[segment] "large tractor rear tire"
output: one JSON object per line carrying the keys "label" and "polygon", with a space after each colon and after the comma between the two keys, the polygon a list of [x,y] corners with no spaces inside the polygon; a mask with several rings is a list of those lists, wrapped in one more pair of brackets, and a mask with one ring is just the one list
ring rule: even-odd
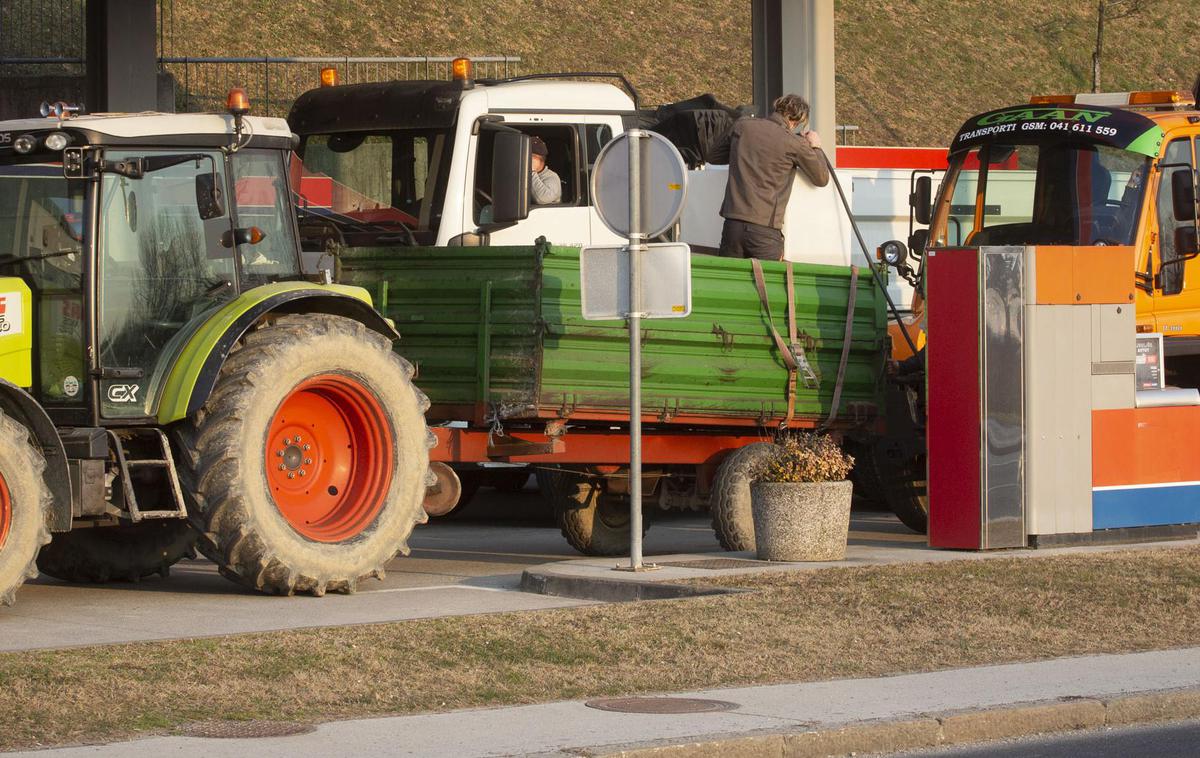
{"label": "large tractor rear tire", "polygon": [[[553,505],[556,521],[563,535],[571,546],[582,554],[592,556],[609,556],[628,555],[630,548],[630,511],[628,501],[606,493],[598,480],[581,473],[540,467],[537,472],[538,485],[543,494]],[[649,529],[648,514],[643,513],[643,534]]]}
{"label": "large tractor rear tire", "polygon": [[436,441],[426,428],[424,414],[430,401],[412,384],[413,367],[394,353],[389,340],[354,320],[328,315],[285,315],[250,332],[226,361],[210,398],[178,436],[190,518],[201,534],[198,545],[228,579],[273,594],[353,592],[362,578],[383,576],[385,564],[398,553],[408,554],[407,541],[414,526],[427,520],[422,505],[426,493],[430,446]]}
{"label": "large tractor rear tire", "polygon": [[735,450],[722,461],[713,480],[710,498],[710,509],[714,532],[723,549],[730,551],[755,551],[756,544],[750,497],[750,486],[758,469],[765,465],[777,446],[770,442],[755,442]]}
{"label": "large tractor rear tire", "polygon": [[155,519],[128,525],[79,529],[54,535],[49,545],[43,548],[37,559],[38,568],[45,574],[64,581],[98,583],[114,581],[137,581],[154,573],[166,578],[170,567],[185,557],[195,557],[196,533],[186,521]]}
{"label": "large tractor rear tire", "polygon": [[51,495],[43,477],[45,458],[30,442],[27,430],[14,420],[0,413],[0,605],[12,605],[16,590],[25,580],[37,577],[36,559],[39,551],[50,539],[48,520],[51,504]]}
{"label": "large tractor rear tire", "polygon": [[926,534],[928,530],[927,456],[923,451],[910,451],[898,446],[891,446],[881,442],[868,457],[869,464],[874,467],[883,486],[887,505],[902,523],[911,530],[920,534]]}

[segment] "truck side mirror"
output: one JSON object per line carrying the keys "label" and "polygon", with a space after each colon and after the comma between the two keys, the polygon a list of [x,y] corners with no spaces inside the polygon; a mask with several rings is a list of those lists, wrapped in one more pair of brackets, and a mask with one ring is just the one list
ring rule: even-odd
{"label": "truck side mirror", "polygon": [[918,224],[927,225],[931,223],[932,193],[932,178],[928,176],[921,176],[916,179],[914,192],[910,194],[909,202],[914,212],[915,220]]}
{"label": "truck side mirror", "polygon": [[1196,217],[1196,204],[1195,189],[1193,181],[1193,172],[1189,170],[1180,170],[1172,173],[1172,195],[1175,221],[1193,221]]}
{"label": "truck side mirror", "polygon": [[919,258],[923,257],[924,253],[929,241],[929,230],[925,228],[914,230],[908,239],[908,246],[910,251],[913,256]]}
{"label": "truck side mirror", "polygon": [[504,130],[495,133],[492,166],[492,223],[497,224],[512,224],[527,218],[529,214],[529,189],[532,170],[531,136],[520,132]]}
{"label": "truck side mirror", "polygon": [[1181,226],[1175,230],[1175,251],[1177,256],[1181,258],[1192,257],[1200,254],[1200,240],[1198,240],[1196,227],[1194,226]]}

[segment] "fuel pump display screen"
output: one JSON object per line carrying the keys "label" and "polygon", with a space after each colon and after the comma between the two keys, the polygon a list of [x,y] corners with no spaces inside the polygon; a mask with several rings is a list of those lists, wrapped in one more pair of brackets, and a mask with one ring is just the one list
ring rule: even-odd
{"label": "fuel pump display screen", "polygon": [[1163,363],[1163,335],[1159,333],[1144,333],[1136,336],[1135,357],[1136,380],[1137,390],[1157,390],[1164,388]]}

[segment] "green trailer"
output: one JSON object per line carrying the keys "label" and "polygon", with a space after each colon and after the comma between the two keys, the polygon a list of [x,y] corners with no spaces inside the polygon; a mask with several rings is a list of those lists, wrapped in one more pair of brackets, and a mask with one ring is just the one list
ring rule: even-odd
{"label": "green trailer", "polygon": [[[628,382],[628,330],[624,321],[585,321],[581,314],[579,248],[539,244],[525,247],[343,247],[337,253],[336,280],[365,288],[402,336],[397,348],[417,366],[416,382],[433,403],[427,417],[441,439],[433,459],[459,468],[490,461],[535,463],[542,489],[555,502],[560,526],[573,545],[585,553],[618,553],[627,548]],[[753,547],[745,496],[722,494],[724,479],[741,481],[750,457],[781,428],[826,430],[853,446],[868,442],[879,432],[888,344],[885,301],[869,273],[837,265],[762,263],[765,304],[760,297],[750,261],[697,255],[692,258],[693,310],[687,318],[643,321],[644,496],[665,507],[701,507],[713,496],[714,525],[722,542],[733,550]],[[790,343],[798,365],[791,371],[778,345]],[[438,466],[442,478],[453,477],[448,466]],[[795,319],[795,340],[789,333],[789,314]]]}

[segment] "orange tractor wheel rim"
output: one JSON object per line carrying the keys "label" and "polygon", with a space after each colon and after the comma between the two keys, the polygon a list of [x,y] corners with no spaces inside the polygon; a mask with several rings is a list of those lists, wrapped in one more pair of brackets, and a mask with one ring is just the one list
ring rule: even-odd
{"label": "orange tractor wheel rim", "polygon": [[0,473],[0,550],[4,547],[10,529],[12,518],[12,509],[10,493],[5,478]]}
{"label": "orange tractor wheel rim", "polygon": [[292,528],[308,539],[321,542],[340,542],[358,536],[374,522],[385,501],[393,475],[394,434],[374,393],[350,376],[331,374],[309,378],[293,389],[279,405],[268,427],[265,455],[266,477],[271,499]]}

